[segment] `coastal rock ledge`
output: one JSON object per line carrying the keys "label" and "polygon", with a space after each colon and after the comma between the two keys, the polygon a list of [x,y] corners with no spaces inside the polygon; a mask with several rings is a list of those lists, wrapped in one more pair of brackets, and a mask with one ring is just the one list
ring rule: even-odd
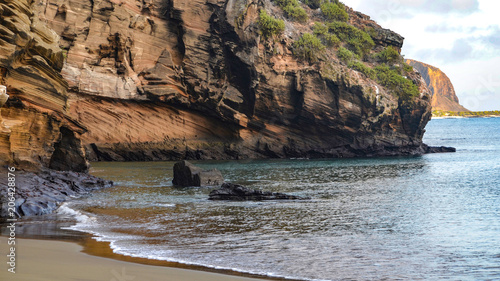
{"label": "coastal rock ledge", "polygon": [[[61,204],[69,199],[82,196],[96,190],[112,186],[113,182],[98,178],[85,173],[54,171],[48,170],[37,174],[29,172],[16,172],[16,191],[14,196],[7,193],[8,189],[8,181],[6,177],[0,178],[0,199],[2,203],[2,207],[0,211],[0,222],[9,219],[13,219],[26,216],[35,216],[49,214],[55,211]],[[9,202],[14,202],[15,205],[13,214],[9,208]]]}
{"label": "coastal rock ledge", "polygon": [[308,198],[281,193],[267,192],[262,191],[253,189],[236,184],[228,183],[224,183],[220,189],[213,190],[209,195],[209,200],[220,200],[243,201],[253,201],[276,200],[304,200]]}

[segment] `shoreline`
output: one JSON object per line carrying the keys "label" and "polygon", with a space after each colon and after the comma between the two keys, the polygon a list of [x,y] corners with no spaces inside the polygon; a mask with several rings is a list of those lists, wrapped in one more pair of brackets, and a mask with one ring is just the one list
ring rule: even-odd
{"label": "shoreline", "polygon": [[[95,240],[98,236],[87,232],[70,229],[77,222],[70,218],[60,217],[56,214],[50,214],[42,216],[26,218],[16,223],[16,241],[31,240],[34,244],[57,243],[55,251],[60,251],[58,247],[65,247],[64,244],[72,244],[80,248],[74,253],[96,259],[104,259],[113,262],[129,263],[138,266],[169,269],[176,270],[183,270],[196,273],[194,277],[205,274],[214,274],[221,277],[212,280],[239,281],[280,280],[303,281],[302,279],[298,279],[277,277],[261,274],[255,274],[228,269],[222,269],[184,263],[136,257],[126,255],[114,252],[109,242]],[[5,259],[10,246],[7,244],[8,232],[4,231],[7,224],[0,223],[0,255]],[[171,279],[180,281],[187,280],[211,280],[203,278],[197,279],[189,278],[187,279]],[[10,279],[3,279],[4,275],[0,272],[0,280],[12,280]],[[25,248],[16,242],[15,248]],[[51,255],[51,249],[45,249],[47,255]],[[20,264],[24,257],[18,255]],[[162,279],[139,279],[142,280],[164,280]],[[52,277],[56,279],[46,279],[51,281],[58,280],[57,277]],[[19,279],[22,280],[38,280],[36,279]],[[27,252],[32,256],[30,248]],[[99,263],[95,259],[93,263]],[[93,279],[82,279],[85,280],[95,280]],[[55,264],[60,261],[54,261]]]}
{"label": "shoreline", "polygon": [[300,281],[304,281],[300,279],[295,279],[269,276],[249,273],[235,270],[214,268],[201,265],[189,264],[185,263],[137,257],[116,253],[113,250],[110,246],[110,242],[98,241],[94,239],[94,235],[86,233],[83,233],[85,236],[81,242],[77,243],[83,247],[81,252],[91,256],[113,259],[114,260],[144,265],[181,269],[208,273],[219,274],[230,277],[234,277],[249,278],[253,280],[277,280]]}
{"label": "shoreline", "polygon": [[[23,238],[16,238],[16,274],[8,272],[5,266],[0,273],[0,280],[51,280],[113,280],[121,276],[127,280],[134,280],[136,276],[140,280],[193,281],[191,280],[210,281],[247,281],[270,280],[284,280],[286,279],[247,274],[234,271],[212,269],[199,266],[193,266],[150,259],[130,257],[114,253],[107,242],[101,242],[94,240],[92,235],[83,233],[81,237],[75,241],[59,240],[55,237],[45,239]],[[0,241],[2,252],[2,259],[6,265],[8,245],[6,236],[1,235]]]}
{"label": "shoreline", "polygon": [[440,116],[432,117],[431,120],[440,119],[467,119],[484,118],[500,118],[500,116],[492,115],[487,115],[483,116]]}
{"label": "shoreline", "polygon": [[[110,259],[111,260],[149,266],[189,270],[199,272],[218,274],[230,277],[238,277],[247,278],[250,280],[276,280],[303,281],[306,279],[300,279],[284,277],[279,277],[224,268],[219,268],[187,263],[130,256],[125,254],[115,253],[111,246],[111,242],[97,240],[98,236],[88,232],[72,229],[76,222],[74,218],[54,213],[37,217],[28,217],[16,223],[16,240],[33,240],[43,244],[46,241],[52,241],[66,243],[72,243],[81,247],[80,253],[93,257]],[[7,252],[9,246],[5,243],[1,239],[7,239],[9,234],[6,230],[7,223],[0,223],[0,255],[5,257],[3,251]],[[226,279],[229,281],[234,279]]]}

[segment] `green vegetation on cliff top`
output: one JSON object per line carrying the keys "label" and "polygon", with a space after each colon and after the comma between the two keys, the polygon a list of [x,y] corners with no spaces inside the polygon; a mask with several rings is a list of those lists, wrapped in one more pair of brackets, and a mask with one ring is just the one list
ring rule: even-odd
{"label": "green vegetation on cliff top", "polygon": [[298,1],[299,0],[275,0],[276,3],[282,8],[285,13],[285,14],[289,19],[303,23],[306,23],[308,20],[308,16],[307,12],[303,9]]}
{"label": "green vegetation on cliff top", "polygon": [[285,25],[283,20],[279,20],[267,14],[267,13],[263,8],[260,12],[259,19],[259,25],[261,32],[262,36],[266,38],[274,37],[280,35],[285,29]]}
{"label": "green vegetation on cliff top", "polygon": [[321,40],[312,34],[308,33],[304,33],[293,45],[293,51],[294,55],[301,59],[306,60],[313,62],[317,60],[318,54],[322,52],[326,48],[321,42]]}
{"label": "green vegetation on cliff top", "polygon": [[345,22],[348,21],[349,17],[348,13],[346,12],[345,7],[343,4],[338,1],[330,2],[325,1],[320,7],[323,14],[327,19],[332,20]]}
{"label": "green vegetation on cliff top", "polygon": [[[308,6],[304,6],[297,0],[273,0],[283,11],[288,20],[304,23],[308,21],[309,17],[306,9],[316,9],[320,8],[322,19],[312,26],[312,33],[307,32],[302,34],[292,45],[292,52],[297,58],[310,63],[315,63],[326,59],[326,54],[334,54],[348,67],[362,73],[367,77],[376,81],[398,97],[407,100],[419,96],[419,88],[413,81],[407,78],[408,74],[413,72],[413,68],[405,63],[397,48],[392,46],[388,46],[378,53],[373,50],[376,46],[373,39],[378,35],[374,28],[366,28],[362,30],[348,23],[349,15],[344,4],[337,0],[305,0],[301,2]],[[284,22],[269,15],[262,9],[259,20],[261,32],[265,38],[275,38],[284,32],[285,26]],[[336,51],[325,53],[326,49],[335,49]]]}
{"label": "green vegetation on cliff top", "polygon": [[383,64],[376,67],[375,69],[377,80],[380,84],[393,91],[400,97],[404,99],[410,99],[419,96],[420,93],[418,87],[410,80],[402,76],[399,69]]}

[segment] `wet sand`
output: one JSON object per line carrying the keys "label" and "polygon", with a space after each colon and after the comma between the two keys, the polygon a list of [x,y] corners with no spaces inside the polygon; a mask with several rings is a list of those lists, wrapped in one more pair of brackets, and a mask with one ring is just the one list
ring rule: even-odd
{"label": "wet sand", "polygon": [[[0,280],[25,281],[37,281],[82,280],[96,281],[100,280],[111,281],[146,281],[150,280],[181,281],[245,281],[268,280],[262,279],[234,276],[210,272],[163,266],[150,265],[113,259],[104,257],[109,254],[102,242],[97,242],[93,245],[86,245],[85,250],[88,254],[81,251],[85,248],[76,243],[46,240],[24,239],[16,239],[16,274],[8,272],[7,255],[10,247],[7,243],[7,238],[2,236],[0,240],[0,261],[2,265],[0,269]],[[104,252],[97,256],[93,252],[98,252],[98,248],[102,248]]]}

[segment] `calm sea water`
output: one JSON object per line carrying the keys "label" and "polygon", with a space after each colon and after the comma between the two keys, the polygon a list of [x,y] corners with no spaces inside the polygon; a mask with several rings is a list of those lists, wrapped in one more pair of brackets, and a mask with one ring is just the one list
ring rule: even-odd
{"label": "calm sea water", "polygon": [[308,196],[312,200],[281,202],[215,202],[207,200],[211,188],[174,188],[171,184],[173,162],[139,163],[93,163],[92,174],[117,182],[115,187],[97,192],[90,197],[73,201],[62,206],[58,213],[76,215],[80,221],[73,229],[94,233],[101,240],[110,242],[115,252],[126,255],[194,264],[260,274],[310,280],[500,280],[500,118],[484,119],[449,119],[431,120],[424,141],[431,145],[456,146],[456,153],[426,155],[419,157],[368,159],[232,161],[194,162],[203,168],[219,168],[228,181],[266,190]]}

